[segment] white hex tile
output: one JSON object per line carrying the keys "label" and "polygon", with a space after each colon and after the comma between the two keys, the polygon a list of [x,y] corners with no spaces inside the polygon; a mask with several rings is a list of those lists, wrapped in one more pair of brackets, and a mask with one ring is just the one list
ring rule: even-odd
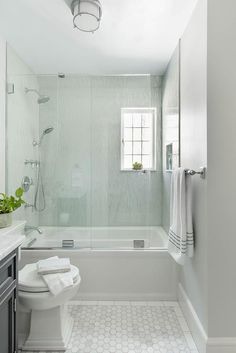
{"label": "white hex tile", "polygon": [[74,319],[74,325],[68,349],[65,353],[194,353],[198,353],[188,327],[177,302],[140,302],[118,301],[80,301],[70,303],[68,308]]}

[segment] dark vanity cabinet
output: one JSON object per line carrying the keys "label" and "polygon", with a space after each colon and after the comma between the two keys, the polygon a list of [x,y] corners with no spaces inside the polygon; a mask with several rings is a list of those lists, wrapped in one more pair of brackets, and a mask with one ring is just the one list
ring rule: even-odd
{"label": "dark vanity cabinet", "polygon": [[17,265],[18,261],[17,257],[17,249],[0,261],[0,353],[17,353],[17,345],[16,322],[16,314],[17,292]]}

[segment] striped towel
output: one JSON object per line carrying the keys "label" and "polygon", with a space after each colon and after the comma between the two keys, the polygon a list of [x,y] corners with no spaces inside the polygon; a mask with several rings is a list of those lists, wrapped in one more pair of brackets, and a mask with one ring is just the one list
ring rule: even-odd
{"label": "striped towel", "polygon": [[170,224],[168,244],[168,250],[171,255],[178,264],[184,265],[186,257],[192,257],[194,250],[194,242],[192,220],[192,211],[191,206],[192,202],[191,187],[191,176],[186,176],[184,168],[179,168],[173,171],[171,183],[170,215]]}

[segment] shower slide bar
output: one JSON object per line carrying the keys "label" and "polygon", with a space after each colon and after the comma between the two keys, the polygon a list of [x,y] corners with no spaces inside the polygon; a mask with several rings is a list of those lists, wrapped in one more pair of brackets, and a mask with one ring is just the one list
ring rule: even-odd
{"label": "shower slide bar", "polygon": [[196,171],[191,169],[187,169],[185,170],[185,174],[188,175],[192,176],[197,174],[200,175],[201,178],[205,179],[206,175],[206,167],[201,167],[199,171]]}

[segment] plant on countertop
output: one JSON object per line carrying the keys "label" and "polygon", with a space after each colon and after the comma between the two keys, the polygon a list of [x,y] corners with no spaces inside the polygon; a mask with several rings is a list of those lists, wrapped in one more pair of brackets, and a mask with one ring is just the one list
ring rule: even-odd
{"label": "plant on countertop", "polygon": [[19,187],[15,192],[15,196],[8,196],[4,193],[0,193],[0,214],[8,214],[19,208],[22,204],[26,203],[25,202],[22,198],[24,192],[23,189]]}
{"label": "plant on countertop", "polygon": [[133,170],[142,170],[143,168],[143,167],[142,163],[136,162],[134,163],[133,164]]}

